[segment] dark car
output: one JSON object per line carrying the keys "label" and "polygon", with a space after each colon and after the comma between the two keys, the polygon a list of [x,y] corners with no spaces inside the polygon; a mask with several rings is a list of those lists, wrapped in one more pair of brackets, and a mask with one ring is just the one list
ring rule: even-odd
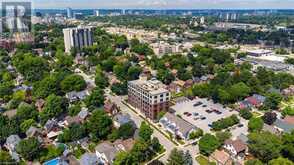
{"label": "dark car", "polygon": [[194,107],[198,106],[202,104],[203,103],[199,101],[193,105]]}
{"label": "dark car", "polygon": [[206,112],[208,113],[212,113],[212,111],[207,109]]}
{"label": "dark car", "polygon": [[188,117],[192,115],[193,114],[189,113],[187,115]]}
{"label": "dark car", "polygon": [[238,124],[239,129],[240,128],[244,126],[243,124]]}
{"label": "dark car", "polygon": [[204,120],[207,119],[205,118],[207,117],[203,117],[199,119]]}
{"label": "dark car", "polygon": [[189,113],[187,112],[182,113],[185,115],[186,115]]}

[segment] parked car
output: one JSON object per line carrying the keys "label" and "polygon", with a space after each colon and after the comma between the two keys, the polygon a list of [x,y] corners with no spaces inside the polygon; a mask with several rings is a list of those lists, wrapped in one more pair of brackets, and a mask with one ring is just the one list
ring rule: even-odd
{"label": "parked car", "polygon": [[208,109],[205,111],[208,113],[212,113],[212,111]]}
{"label": "parked car", "polygon": [[204,120],[207,119],[205,118],[207,117],[203,117],[199,119]]}
{"label": "parked car", "polygon": [[185,115],[186,115],[189,113],[187,112],[182,113]]}
{"label": "parked car", "polygon": [[190,113],[188,113],[187,116],[189,117],[193,114]]}
{"label": "parked car", "polygon": [[244,126],[241,122],[240,124],[238,124],[239,129],[240,128]]}
{"label": "parked car", "polygon": [[194,116],[198,116],[200,114],[195,112],[193,114]]}
{"label": "parked car", "polygon": [[203,106],[202,104],[202,107],[206,107],[208,106],[204,104]]}
{"label": "parked car", "polygon": [[193,105],[195,107],[200,105],[203,104],[201,101],[199,101]]}

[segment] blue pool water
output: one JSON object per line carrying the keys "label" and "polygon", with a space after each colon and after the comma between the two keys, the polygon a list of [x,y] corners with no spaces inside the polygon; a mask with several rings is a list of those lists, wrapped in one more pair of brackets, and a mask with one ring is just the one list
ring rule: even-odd
{"label": "blue pool water", "polygon": [[44,163],[44,165],[58,165],[60,159],[58,158],[54,158],[56,159],[53,159]]}

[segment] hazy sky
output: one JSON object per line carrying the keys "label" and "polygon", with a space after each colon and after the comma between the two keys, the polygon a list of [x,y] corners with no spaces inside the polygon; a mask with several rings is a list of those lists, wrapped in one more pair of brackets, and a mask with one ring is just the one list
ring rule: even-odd
{"label": "hazy sky", "polygon": [[145,8],[166,9],[182,8],[197,9],[266,9],[264,8],[271,9],[294,9],[294,0],[32,0],[34,4],[35,8],[63,8],[67,7],[78,8],[92,8],[90,9],[97,8]]}

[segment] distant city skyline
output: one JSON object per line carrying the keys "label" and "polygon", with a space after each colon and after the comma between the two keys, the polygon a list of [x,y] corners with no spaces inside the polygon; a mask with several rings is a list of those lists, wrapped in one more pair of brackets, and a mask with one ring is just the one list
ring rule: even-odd
{"label": "distant city skyline", "polygon": [[[102,8],[109,9],[113,8],[122,9],[294,9],[294,0],[32,0],[33,4],[34,4],[34,8],[45,9],[62,9],[68,7],[75,9],[89,9]],[[9,0],[7,1],[13,1]]]}

